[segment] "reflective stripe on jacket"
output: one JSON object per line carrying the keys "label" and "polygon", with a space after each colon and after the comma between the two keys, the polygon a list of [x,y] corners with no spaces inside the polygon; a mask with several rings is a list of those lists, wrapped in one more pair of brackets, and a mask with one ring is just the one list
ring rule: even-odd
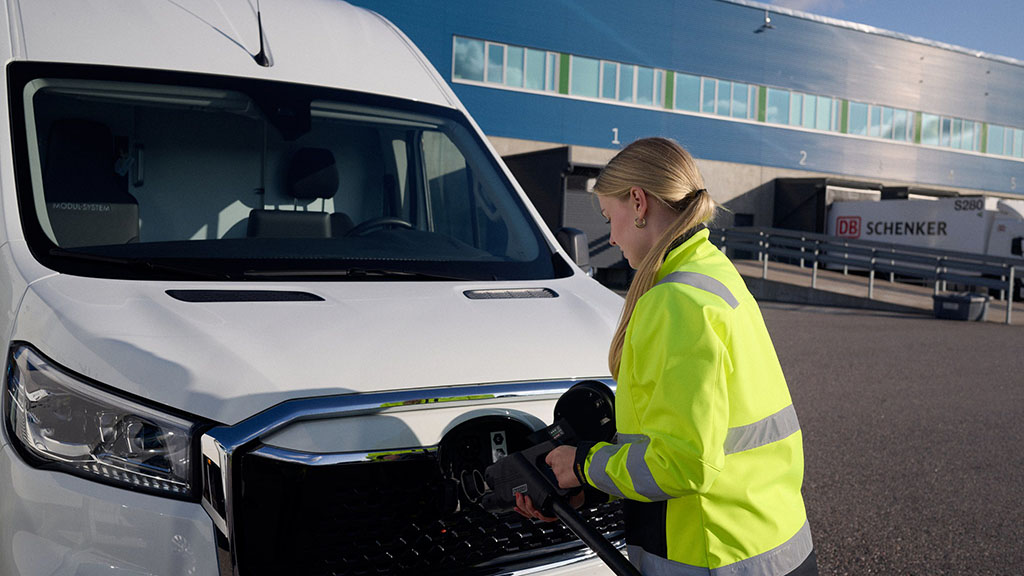
{"label": "reflective stripe on jacket", "polygon": [[782,575],[796,568],[811,553],[812,543],[801,492],[803,473],[802,435],[786,382],[758,307],[732,263],[708,241],[708,230],[701,230],[669,253],[652,289],[639,299],[626,332],[616,395],[617,444],[598,443],[589,450],[583,472],[588,483],[612,495],[626,498],[626,536],[630,558],[646,574]]}

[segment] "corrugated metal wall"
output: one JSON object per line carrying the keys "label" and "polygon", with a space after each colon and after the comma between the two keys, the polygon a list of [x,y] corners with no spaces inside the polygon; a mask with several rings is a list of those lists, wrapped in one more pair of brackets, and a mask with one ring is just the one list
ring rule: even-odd
{"label": "corrugated metal wall", "polygon": [[[515,3],[473,0],[355,0],[392,20],[425,52],[446,79],[452,80],[452,36],[461,36],[811,93],[1022,128],[1024,124],[1024,66],[785,14],[771,13],[773,28],[757,32],[764,20],[763,9],[717,0],[647,0],[626,5],[613,0],[519,0]],[[613,149],[637,137],[660,134],[678,139],[698,158],[921,184],[1024,194],[1024,161],[848,136],[648,109],[458,83],[452,83],[455,91],[488,135]]]}

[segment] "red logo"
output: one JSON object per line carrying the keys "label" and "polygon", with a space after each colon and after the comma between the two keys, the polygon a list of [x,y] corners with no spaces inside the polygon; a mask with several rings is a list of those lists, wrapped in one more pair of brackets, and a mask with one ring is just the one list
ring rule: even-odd
{"label": "red logo", "polygon": [[844,217],[838,217],[836,224],[836,234],[840,237],[856,239],[860,237],[861,231],[861,217],[857,216],[848,216]]}

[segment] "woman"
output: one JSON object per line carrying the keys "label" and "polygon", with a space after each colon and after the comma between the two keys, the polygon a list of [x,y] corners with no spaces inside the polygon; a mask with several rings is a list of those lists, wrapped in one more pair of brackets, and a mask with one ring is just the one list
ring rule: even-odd
{"label": "woman", "polygon": [[[593,190],[611,227],[610,243],[620,248],[635,273],[609,353],[609,367],[618,384],[616,396],[617,444],[600,443],[558,447],[546,457],[562,488],[588,486],[624,500],[628,558],[645,574],[817,575],[816,561],[800,488],[803,475],[802,437],[785,380],[758,307],[732,263],[709,241],[705,223],[713,218],[717,206],[706,190],[693,158],[676,142],[658,137],[636,141],[617,154],[602,172]],[[528,498],[519,497],[516,504],[521,514],[549,520],[536,510]]]}

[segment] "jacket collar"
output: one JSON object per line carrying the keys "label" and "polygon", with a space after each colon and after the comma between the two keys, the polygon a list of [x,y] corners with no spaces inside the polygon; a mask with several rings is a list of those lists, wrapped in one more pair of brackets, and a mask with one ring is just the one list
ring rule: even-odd
{"label": "jacket collar", "polygon": [[674,240],[670,245],[666,251],[663,259],[666,261],[671,253],[678,248],[687,243],[701,232],[708,232],[702,235],[706,238],[709,236],[709,232],[707,226],[702,223],[692,228],[688,231]]}
{"label": "jacket collar", "polygon": [[660,281],[665,275],[678,269],[681,264],[693,258],[702,246],[711,245],[708,241],[710,232],[706,226],[701,224],[682,236],[672,243],[656,276],[655,282]]}

